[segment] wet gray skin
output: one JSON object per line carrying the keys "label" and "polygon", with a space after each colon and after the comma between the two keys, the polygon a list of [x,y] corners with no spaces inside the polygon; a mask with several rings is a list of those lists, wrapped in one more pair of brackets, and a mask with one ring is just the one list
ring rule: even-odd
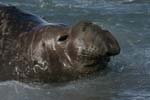
{"label": "wet gray skin", "polygon": [[[81,21],[73,26],[70,31],[69,37],[68,38],[67,51],[69,55],[73,60],[72,63],[77,66],[80,66],[79,69],[81,72],[82,73],[89,73],[94,71],[100,68],[101,69],[105,67],[110,60],[110,56],[114,56],[120,53],[120,49],[119,45],[117,41],[112,35],[109,31],[101,29],[101,27],[91,22]],[[72,49],[69,49],[70,48]]]}
{"label": "wet gray skin", "polygon": [[106,67],[109,61],[111,56],[114,56],[120,53],[120,48],[118,43],[116,39],[112,35],[109,31],[104,30],[99,26],[91,22],[87,21],[81,21],[71,26],[67,26],[62,24],[51,24],[36,16],[22,11],[16,8],[16,7],[0,5],[0,22],[1,20],[0,29],[0,36],[1,42],[0,40],[1,46],[0,50],[1,54],[0,57],[0,61],[2,64],[0,74],[0,79],[3,80],[14,79],[22,81],[29,81],[27,80],[36,81],[42,81],[46,82],[53,81],[63,81],[76,79],[82,76],[92,73],[96,72],[100,69]]}
{"label": "wet gray skin", "polygon": [[[105,69],[89,75],[91,77],[85,77],[69,82],[48,83],[48,84],[43,83],[41,84],[35,84],[32,79],[30,84],[23,83],[19,81],[13,81],[9,80],[0,82],[0,96],[2,100],[150,100],[150,0],[0,0],[1,3],[5,3],[12,5],[16,5],[19,9],[23,9],[43,17],[50,22],[58,22],[67,24],[71,25],[76,22],[80,20],[90,20],[94,22],[102,27],[102,29],[106,29],[110,31],[117,40],[121,48],[120,54],[114,57],[111,57],[111,61],[110,61]],[[0,79],[4,78],[7,72],[8,67],[5,66],[2,68],[1,62],[0,65],[1,71]],[[14,23],[24,22],[20,17],[13,17],[19,20]],[[11,24],[17,26],[17,31],[19,31],[19,24]],[[13,42],[6,42],[12,45]],[[62,47],[65,42],[57,42],[62,43]],[[27,25],[22,29],[26,29],[28,24]],[[6,70],[2,70],[4,67],[6,68]],[[62,40],[66,37],[59,39]],[[27,18],[26,21],[28,23]],[[34,24],[35,26],[38,24]],[[31,28],[28,29],[31,30]],[[14,69],[14,67],[11,68]]]}

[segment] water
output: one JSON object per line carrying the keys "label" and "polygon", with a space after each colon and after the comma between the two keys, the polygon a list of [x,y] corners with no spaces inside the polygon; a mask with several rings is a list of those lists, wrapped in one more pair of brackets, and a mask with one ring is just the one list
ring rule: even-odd
{"label": "water", "polygon": [[122,49],[121,54],[118,56],[113,58],[109,65],[109,69],[106,73],[102,74],[94,75],[89,78],[82,79],[70,82],[64,83],[41,84],[35,83],[30,84],[22,83],[15,81],[0,82],[0,100],[150,100],[150,1],[148,0],[23,0],[1,0],[0,3],[15,5],[20,8],[36,14],[42,17],[50,22],[56,22],[70,24],[80,20],[90,20],[94,22],[111,31],[116,38],[119,42]]}

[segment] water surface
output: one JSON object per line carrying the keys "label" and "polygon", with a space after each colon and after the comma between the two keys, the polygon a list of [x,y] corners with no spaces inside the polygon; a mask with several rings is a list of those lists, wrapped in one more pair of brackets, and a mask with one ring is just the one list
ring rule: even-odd
{"label": "water surface", "polygon": [[22,9],[36,14],[42,17],[50,22],[57,22],[61,23],[72,24],[77,21],[82,20],[90,20],[100,25],[104,28],[112,32],[119,42],[122,49],[121,54],[118,56],[113,58],[109,65],[107,73],[102,74],[94,75],[89,78],[74,81],[65,83],[41,84],[27,84],[14,81],[0,82],[0,100],[150,100],[150,1],[148,0],[22,0],[1,0],[0,3],[14,5]]}

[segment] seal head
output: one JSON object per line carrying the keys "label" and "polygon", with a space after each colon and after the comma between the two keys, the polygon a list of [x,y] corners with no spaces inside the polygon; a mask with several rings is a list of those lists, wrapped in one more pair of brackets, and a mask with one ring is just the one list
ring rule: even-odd
{"label": "seal head", "polygon": [[114,56],[120,53],[120,49],[119,45],[117,41],[108,30],[104,30],[99,26],[91,22],[83,21],[81,21],[73,26],[70,30],[69,34],[68,41],[66,48],[67,53],[71,60],[72,65],[76,66],[76,67],[78,66],[77,70],[82,73],[90,73],[96,71],[96,70],[104,68],[110,60],[110,56]]}
{"label": "seal head", "polygon": [[14,79],[24,81],[42,81],[46,82],[55,81],[61,81],[72,80],[88,74],[93,73],[101,69],[105,68],[110,60],[110,57],[116,55],[120,53],[120,48],[118,43],[116,39],[112,35],[109,31],[104,30],[99,26],[91,22],[87,21],[81,21],[72,26],[69,26],[61,24],[57,24],[49,23],[37,16],[23,11],[13,6],[6,6],[0,5],[0,60],[1,64],[0,71],[0,80],[8,80]]}
{"label": "seal head", "polygon": [[[25,46],[26,44],[26,47],[20,47],[18,48],[23,48],[24,51],[26,48],[32,62],[34,62],[33,66],[31,68],[36,70],[35,74],[36,73],[45,78],[40,78],[42,79],[51,80],[55,80],[59,81],[64,80],[70,80],[81,77],[82,76],[90,74],[95,72],[106,67],[109,61],[111,56],[114,56],[120,53],[120,47],[117,41],[112,35],[109,31],[104,30],[99,26],[91,22],[84,21],[80,21],[82,22],[77,23],[71,27],[61,26],[62,25],[52,26],[45,26],[37,29],[30,33],[30,37],[28,33],[27,35],[29,36],[21,36],[20,40],[21,46]],[[29,43],[25,42],[27,41],[31,41]],[[36,72],[40,72],[40,74],[38,73]],[[27,39],[24,38],[26,37]],[[33,38],[28,38],[31,37]]]}

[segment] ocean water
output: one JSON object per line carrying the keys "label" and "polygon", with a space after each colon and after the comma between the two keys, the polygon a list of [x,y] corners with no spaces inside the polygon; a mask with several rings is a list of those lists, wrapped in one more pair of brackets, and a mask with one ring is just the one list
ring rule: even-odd
{"label": "ocean water", "polygon": [[32,83],[28,84],[15,81],[0,82],[0,100],[150,100],[150,0],[0,0],[0,3],[14,5],[22,9],[33,13],[44,18],[46,20],[50,22],[56,22],[68,24],[72,24],[80,20],[90,20],[98,24],[102,27],[112,32],[119,42],[121,47],[121,54],[113,58],[109,64],[109,69],[101,74],[95,75],[88,78],[84,78],[79,80],[63,83],[41,84],[36,83]]}

